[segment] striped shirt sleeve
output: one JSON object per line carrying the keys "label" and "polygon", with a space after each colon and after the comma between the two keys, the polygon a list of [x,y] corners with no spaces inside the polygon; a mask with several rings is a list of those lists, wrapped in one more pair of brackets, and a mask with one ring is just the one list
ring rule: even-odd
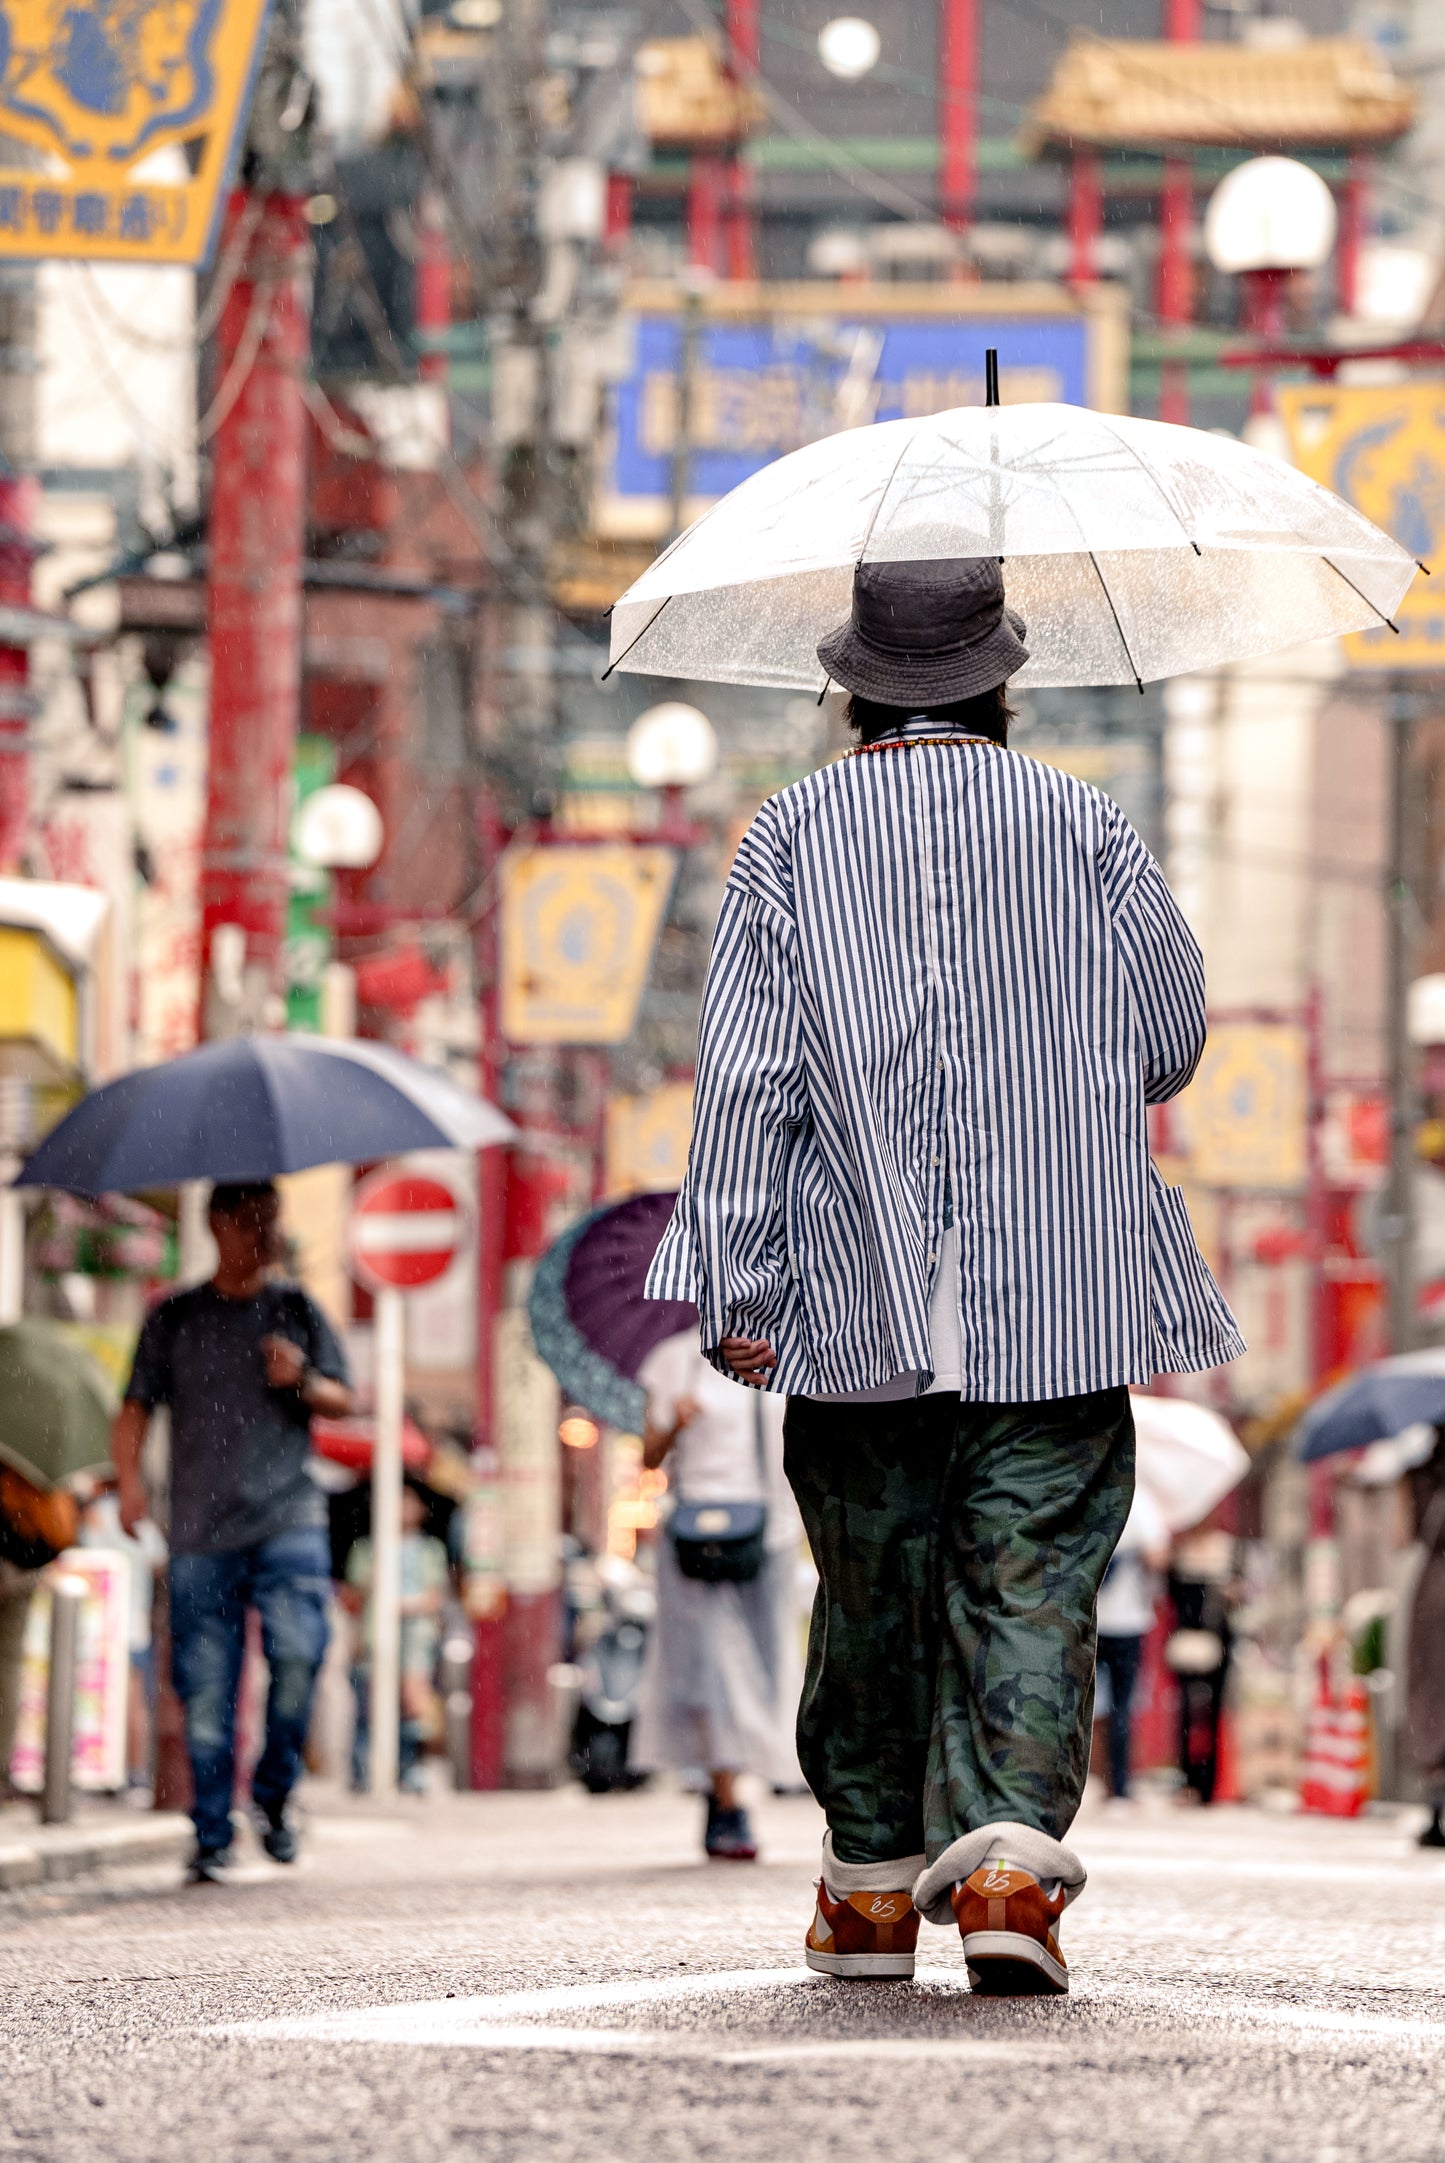
{"label": "striped shirt sleeve", "polygon": [[784,1221],[784,1171],[793,1132],[806,1121],[808,1100],[801,1051],[796,932],[768,881],[748,876],[752,864],[742,861],[729,882],[717,927],[701,1016],[693,1151],[681,1203],[693,1220],[702,1344],[711,1353],[725,1335],[760,1335],[766,1317],[776,1314],[791,1275]]}
{"label": "striped shirt sleeve", "polygon": [[1203,957],[1157,863],[1119,814],[1106,844],[1106,883],[1111,884],[1116,939],[1137,1024],[1146,1103],[1166,1102],[1185,1088],[1197,1068],[1207,1038]]}

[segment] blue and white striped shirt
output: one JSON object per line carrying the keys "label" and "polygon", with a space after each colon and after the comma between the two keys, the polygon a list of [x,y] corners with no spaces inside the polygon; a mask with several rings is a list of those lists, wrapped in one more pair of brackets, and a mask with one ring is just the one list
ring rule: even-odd
{"label": "blue and white striped shirt", "polygon": [[1193,1075],[1206,1035],[1201,955],[1154,861],[1117,807],[1099,791],[1023,755],[973,741],[911,742],[841,759],[766,801],[743,839],[727,884],[703,1003],[693,1140],[684,1187],[647,1279],[648,1297],[696,1300],[708,1356],[727,1334],[769,1339],[779,1359],[769,1387],[792,1395],[870,1390],[902,1373],[932,1379],[929,1308],[950,1192],[959,1228],[963,1397],[988,1402],[1048,1399],[1223,1364],[1244,1350],[1235,1322],[1196,1247],[1181,1193],[1166,1187],[1148,1158],[1145,1105],[1173,1097]]}

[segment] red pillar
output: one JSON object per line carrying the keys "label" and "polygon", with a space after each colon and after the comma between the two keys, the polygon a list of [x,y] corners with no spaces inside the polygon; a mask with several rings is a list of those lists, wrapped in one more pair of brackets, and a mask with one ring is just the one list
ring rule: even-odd
{"label": "red pillar", "polygon": [[[232,398],[216,433],[209,525],[208,611],[211,670],[208,794],[200,873],[202,920],[201,1034],[221,1034],[244,1018],[227,1012],[213,997],[212,956],[217,927],[236,924],[245,932],[246,1018],[257,1021],[264,993],[275,988],[288,898],[288,830],[292,767],[300,704],[306,421],[301,385],[309,353],[309,231],[299,197],[268,196],[222,314],[217,336],[217,400]],[[238,190],[227,207],[228,237],[247,211],[249,198]]]}
{"label": "red pillar", "polygon": [[1347,174],[1339,195],[1336,261],[1337,305],[1342,314],[1353,315],[1357,308],[1361,248],[1365,235],[1368,207],[1368,165],[1363,153],[1355,151],[1350,154]]}
{"label": "red pillar", "polygon": [[1096,247],[1102,223],[1103,196],[1100,157],[1095,151],[1076,149],[1071,158],[1067,226],[1070,254],[1068,278],[1071,285],[1079,289],[1097,281]]}
{"label": "red pillar", "polygon": [[[1261,269],[1242,273],[1245,326],[1262,345],[1272,345],[1283,332],[1291,273],[1274,269]],[[1271,374],[1266,367],[1253,371],[1250,414],[1268,413],[1272,406]]]}
{"label": "red pillar", "polygon": [[690,158],[687,207],[688,264],[719,273],[723,267],[723,202],[725,186],[725,168],[723,160],[713,154],[697,153]]}
{"label": "red pillar", "polygon": [[939,191],[940,210],[946,224],[955,230],[964,230],[973,213],[975,191],[977,70],[978,66],[978,0],[940,0],[939,111],[940,164]]}
{"label": "red pillar", "polygon": [[[1194,212],[1192,164],[1186,157],[1165,159],[1160,201],[1159,253],[1156,308],[1161,328],[1182,328],[1193,319],[1193,282],[1190,246]],[[1187,361],[1165,359],[1161,365],[1160,419],[1187,424],[1189,417],[1188,370]],[[1170,42],[1194,42],[1200,33],[1200,0],[1164,0],[1163,34]]]}
{"label": "red pillar", "polygon": [[[754,174],[735,151],[728,165],[724,244],[726,276],[731,280],[750,280],[756,277]],[[760,0],[726,0],[726,29],[730,70],[737,81],[746,84],[757,74],[761,58],[761,29]]]}
{"label": "red pillar", "polygon": [[[22,867],[29,829],[28,766],[29,692],[28,648],[0,644],[0,874],[13,874]],[[0,603],[27,608],[31,600],[31,575],[36,549],[32,536],[40,486],[32,475],[0,476]]]}
{"label": "red pillar", "polygon": [[626,240],[631,231],[633,218],[634,182],[632,174],[613,172],[608,175],[605,214],[605,241],[610,250],[619,248]]}
{"label": "red pillar", "polygon": [[[1183,329],[1192,320],[1193,284],[1189,247],[1193,218],[1193,175],[1189,160],[1166,159],[1160,199],[1160,241],[1156,309],[1161,329]],[[1188,364],[1186,360],[1165,358],[1161,363],[1159,419],[1185,425],[1189,420]]]}
{"label": "red pillar", "polygon": [[[433,336],[450,328],[451,319],[451,262],[443,209],[439,199],[423,200],[418,218],[414,300],[414,316],[416,332]],[[430,339],[424,335],[418,371],[424,380],[445,381],[448,370],[447,354],[431,348]]]}

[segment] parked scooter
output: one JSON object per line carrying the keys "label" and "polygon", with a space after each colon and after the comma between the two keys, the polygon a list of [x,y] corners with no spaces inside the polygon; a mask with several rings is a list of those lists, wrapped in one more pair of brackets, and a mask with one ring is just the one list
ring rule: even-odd
{"label": "parked scooter", "polygon": [[600,1605],[579,1627],[576,1662],[580,1677],[579,1702],[568,1763],[578,1779],[594,1794],[641,1786],[648,1776],[628,1767],[628,1753],[632,1724],[636,1713],[648,1631],[655,1613],[655,1595],[641,1572],[631,1565],[614,1561],[602,1575]]}

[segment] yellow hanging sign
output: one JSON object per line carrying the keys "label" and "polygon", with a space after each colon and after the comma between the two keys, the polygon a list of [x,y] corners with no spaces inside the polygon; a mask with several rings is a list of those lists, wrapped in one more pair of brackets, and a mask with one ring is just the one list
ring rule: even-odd
{"label": "yellow hanging sign", "polygon": [[1293,385],[1276,390],[1276,399],[1296,466],[1365,514],[1434,572],[1432,578],[1417,577],[1395,611],[1398,636],[1383,622],[1346,637],[1343,648],[1352,667],[1371,670],[1445,669],[1445,382],[1381,386]]}
{"label": "yellow hanging sign", "polygon": [[645,1094],[613,1098],[606,1107],[604,1162],[606,1199],[619,1199],[633,1193],[663,1191],[679,1187],[687,1166],[692,1124],[693,1086],[689,1081],[668,1082]]}
{"label": "yellow hanging sign", "polygon": [[649,845],[550,846],[506,855],[501,865],[501,1020],[503,1037],[516,1044],[605,1044],[622,1042],[632,1033],[677,863],[673,850]]}
{"label": "yellow hanging sign", "polygon": [[1308,1045],[1305,1030],[1289,1024],[1241,1022],[1212,1024],[1197,1074],[1173,1105],[1187,1142],[1189,1178],[1207,1187],[1278,1192],[1300,1192],[1307,1182]]}
{"label": "yellow hanging sign", "polygon": [[209,256],[260,49],[268,0],[0,0],[0,133],[37,154],[23,168],[0,167],[0,259],[59,258],[201,265]]}

